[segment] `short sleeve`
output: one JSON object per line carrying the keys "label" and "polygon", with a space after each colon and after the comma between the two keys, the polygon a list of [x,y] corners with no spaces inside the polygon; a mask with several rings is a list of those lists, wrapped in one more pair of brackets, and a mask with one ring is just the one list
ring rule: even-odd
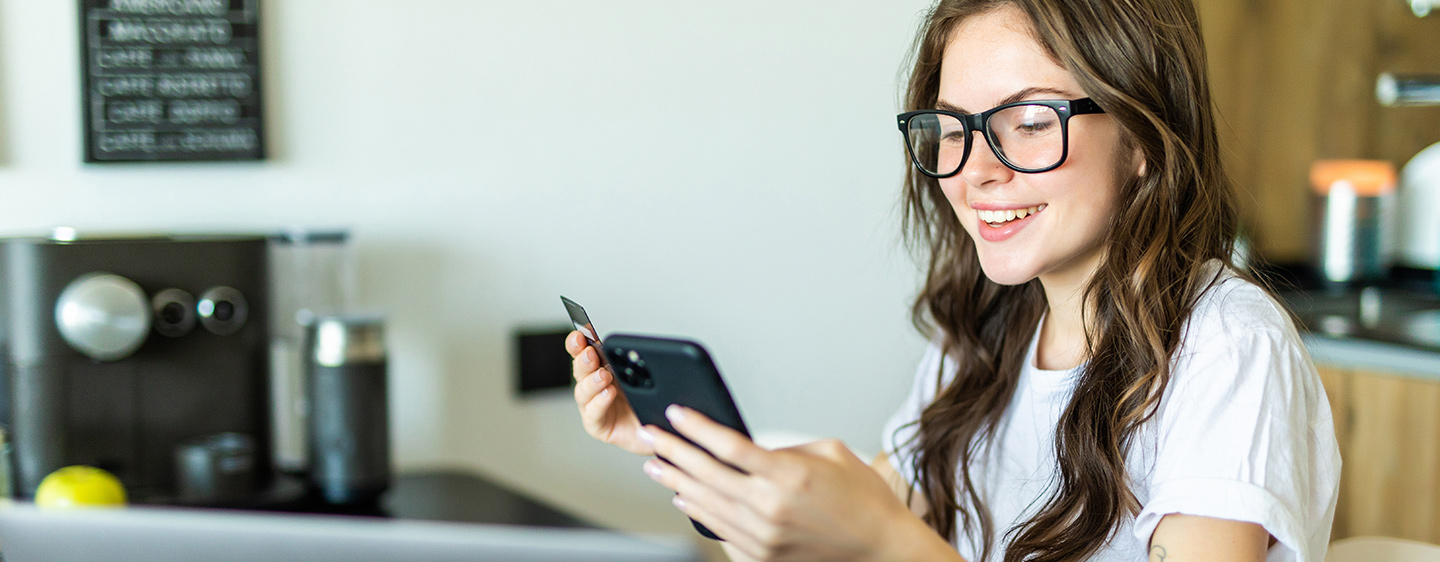
{"label": "short sleeve", "polygon": [[[1178,513],[1259,523],[1278,540],[1266,559],[1272,561],[1322,562],[1327,547],[1337,499],[1340,462],[1331,411],[1318,375],[1287,317],[1261,293],[1240,299],[1249,303],[1241,313],[1228,306],[1206,315],[1199,310],[1175,365],[1171,381],[1155,418],[1157,439],[1148,499],[1136,521],[1135,538],[1148,542],[1162,516]],[[1223,310],[1228,317],[1246,320],[1224,320],[1218,317]]]}
{"label": "short sleeve", "polygon": [[914,438],[918,431],[918,421],[923,410],[932,402],[938,391],[939,385],[953,377],[953,373],[947,374],[942,381],[941,374],[943,366],[953,370],[953,365],[947,365],[940,344],[932,341],[920,362],[909,395],[884,425],[881,440],[883,450],[892,465],[912,487],[916,486],[916,472],[914,458],[916,445]]}

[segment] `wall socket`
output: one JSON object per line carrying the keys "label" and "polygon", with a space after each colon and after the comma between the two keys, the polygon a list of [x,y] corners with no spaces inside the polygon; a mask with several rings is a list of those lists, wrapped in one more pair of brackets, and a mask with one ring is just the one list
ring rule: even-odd
{"label": "wall socket", "polygon": [[571,359],[565,348],[565,337],[574,329],[567,325],[558,325],[551,327],[518,327],[511,336],[514,353],[514,392],[522,397],[549,393],[558,389],[570,390],[573,386],[573,378],[571,368]]}

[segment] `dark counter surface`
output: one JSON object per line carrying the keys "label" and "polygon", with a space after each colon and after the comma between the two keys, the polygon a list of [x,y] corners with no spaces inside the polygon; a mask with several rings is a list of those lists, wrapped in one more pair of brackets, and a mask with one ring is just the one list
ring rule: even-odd
{"label": "dark counter surface", "polygon": [[1308,266],[1272,266],[1257,268],[1256,273],[1270,283],[1295,314],[1303,332],[1340,340],[1368,341],[1400,346],[1414,350],[1440,353],[1440,293],[1436,292],[1435,272],[1396,267],[1390,278],[1368,283],[1337,284],[1325,282]]}
{"label": "dark counter surface", "polygon": [[552,527],[595,528],[599,526],[476,473],[454,470],[402,472],[396,476],[390,489],[376,503],[354,506],[334,506],[326,504],[313,494],[297,500],[264,509],[276,511],[470,523]]}

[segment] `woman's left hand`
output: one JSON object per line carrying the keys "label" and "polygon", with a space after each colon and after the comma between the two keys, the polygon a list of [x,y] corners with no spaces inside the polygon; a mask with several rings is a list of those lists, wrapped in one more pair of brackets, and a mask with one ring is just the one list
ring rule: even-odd
{"label": "woman's left hand", "polygon": [[713,421],[692,409],[671,405],[666,414],[676,431],[715,454],[723,463],[693,445],[652,425],[641,428],[641,439],[652,441],[659,458],[645,462],[645,470],[651,477],[678,494],[674,502],[681,511],[710,529],[747,555],[760,560],[823,559],[851,560],[873,558],[895,537],[893,531],[915,517],[876,472],[835,439],[771,451],[759,447],[742,434]]}

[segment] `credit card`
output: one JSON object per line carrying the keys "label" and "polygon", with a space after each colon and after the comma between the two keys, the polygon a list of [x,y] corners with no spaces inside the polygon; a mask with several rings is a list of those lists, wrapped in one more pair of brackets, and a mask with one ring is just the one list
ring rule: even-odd
{"label": "credit card", "polygon": [[599,335],[582,306],[566,297],[560,296],[566,308],[573,325],[577,331],[581,332],[591,347],[594,348],[599,359],[600,366],[608,368],[608,363],[606,359],[604,349],[601,344]]}

